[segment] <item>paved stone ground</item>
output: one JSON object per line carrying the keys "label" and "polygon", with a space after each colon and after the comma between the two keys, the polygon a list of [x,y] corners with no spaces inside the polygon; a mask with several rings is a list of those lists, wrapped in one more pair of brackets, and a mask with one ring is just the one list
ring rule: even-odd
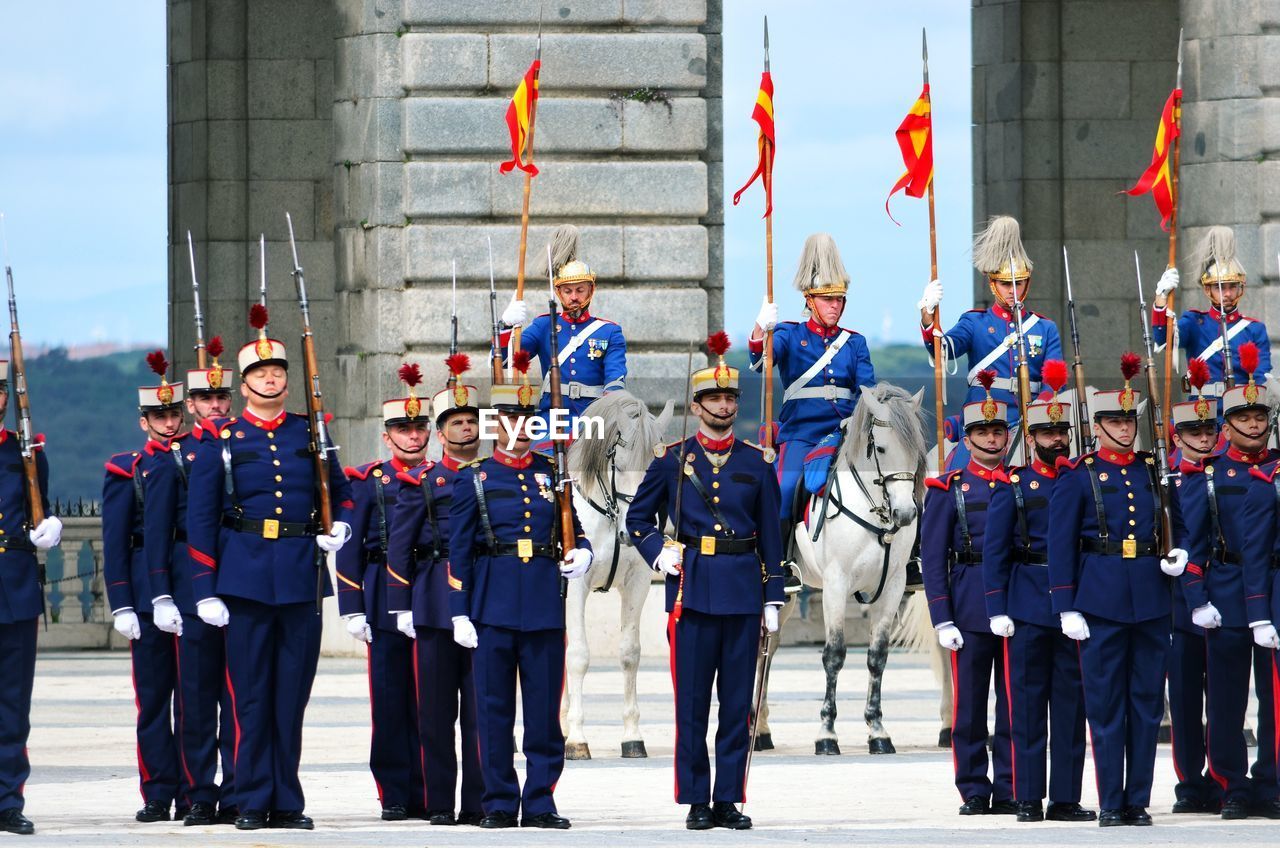
{"label": "paved stone ground", "polygon": [[[560,811],[574,820],[573,830],[557,833],[434,828],[421,823],[381,823],[372,780],[366,767],[369,723],[364,662],[348,659],[323,659],[307,718],[303,781],[317,829],[310,833],[281,831],[237,832],[229,828],[196,831],[171,824],[139,825],[131,817],[139,805],[132,726],[134,712],[127,656],[117,653],[52,653],[39,656],[31,749],[34,771],[28,787],[27,812],[39,829],[32,842],[65,845],[373,845],[408,846],[573,844],[584,845],[661,845],[676,839],[709,843],[937,845],[1077,845],[1083,842],[1206,845],[1246,841],[1253,845],[1280,843],[1280,828],[1265,820],[1225,823],[1211,817],[1171,816],[1173,773],[1167,745],[1160,749],[1154,807],[1156,827],[1100,830],[1094,825],[1017,824],[1010,818],[961,819],[954,813],[959,800],[951,783],[950,754],[936,748],[937,706],[931,674],[923,657],[893,654],[886,684],[885,718],[899,754],[873,757],[867,754],[861,713],[866,676],[862,652],[851,652],[844,674],[839,725],[844,756],[818,759],[812,753],[822,682],[818,647],[784,648],[775,664],[772,728],[778,750],[756,756],[747,811],[758,823],[751,834],[689,833],[683,829],[684,809],[672,803],[672,734],[669,677],[663,662],[646,659],[641,672],[642,722],[650,759],[620,760],[620,674],[601,665],[588,677],[588,735],[597,760],[569,763],[556,792]],[[1096,806],[1089,763],[1086,768],[1085,803]]]}

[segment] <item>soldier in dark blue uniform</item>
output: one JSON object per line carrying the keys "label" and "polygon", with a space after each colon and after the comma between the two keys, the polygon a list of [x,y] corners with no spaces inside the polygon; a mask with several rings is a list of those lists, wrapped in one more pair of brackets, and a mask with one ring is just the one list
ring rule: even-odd
{"label": "soldier in dark blue uniform", "polygon": [[[521,826],[566,829],[571,822],[557,813],[553,793],[564,764],[564,739],[558,716],[564,676],[565,624],[561,579],[579,579],[589,570],[593,554],[575,516],[572,533],[578,545],[572,550],[560,551],[552,461],[530,450],[528,422],[535,413],[534,390],[527,379],[528,354],[522,350],[514,360],[521,382],[493,386],[492,405],[498,413],[498,444],[492,457],[460,471],[454,485],[449,518],[450,603],[455,642],[473,650],[480,756],[485,788],[481,828],[515,827],[519,810]],[[517,678],[522,696],[526,777],[522,792],[515,772],[513,743]]]}
{"label": "soldier in dark blue uniform", "polygon": [[107,461],[103,489],[104,578],[116,630],[129,640],[137,711],[137,745],[141,792],[145,806],[134,817],[141,822],[169,821],[171,805],[176,801],[175,818],[184,818],[189,805],[174,727],[181,722],[180,702],[175,703],[177,679],[177,633],[181,633],[181,618],[169,592],[155,591],[144,552],[144,497],[146,470],[140,466],[158,452],[168,462],[168,444],[183,428],[183,385],[166,382],[168,363],[161,350],[147,355],[148,365],[162,378],[160,386],[139,387],[139,425],[148,438],[142,451],[117,454]]}
{"label": "soldier in dark blue uniform", "polygon": [[[447,389],[435,395],[432,404],[442,456],[438,462],[428,462],[398,476],[401,483],[393,512],[385,577],[387,605],[401,632],[413,639],[418,703],[418,732],[426,784],[425,817],[435,825],[479,824],[483,817],[482,801],[484,786],[479,759],[475,686],[471,651],[453,641],[448,566],[449,515],[454,483],[461,470],[476,464],[479,447],[479,396],[476,387],[460,384],[469,361],[458,353],[447,360],[453,376]],[[461,797],[456,818],[454,813],[459,769],[455,728],[461,719]]]}
{"label": "soldier in dark blue uniform", "polygon": [[321,626],[318,596],[332,594],[322,552],[337,552],[351,533],[346,519],[352,507],[350,487],[335,457],[329,457],[329,483],[335,519],[329,533],[319,527],[312,439],[307,417],[284,411],[289,388],[284,344],[265,335],[266,309],[255,305],[250,320],[260,331],[259,339],[244,346],[237,355],[246,407],[242,417],[212,422],[218,436],[206,435],[189,478],[187,534],[198,617],[213,627],[226,627],[227,674],[237,732],[235,751],[235,796],[239,811],[237,829],[271,827],[312,829],[299,779],[302,721],[318,662]]}
{"label": "soldier in dark blue uniform", "polygon": [[351,513],[353,544],[345,545],[336,558],[338,608],[352,637],[367,644],[370,701],[372,721],[370,761],[384,821],[398,821],[425,815],[423,770],[425,765],[419,745],[413,640],[397,630],[396,622],[387,605],[385,572],[389,541],[394,530],[393,509],[402,482],[398,476],[421,464],[425,457],[429,432],[428,415],[414,388],[422,379],[417,364],[401,366],[400,377],[409,387],[408,396],[382,403],[383,441],[392,456],[389,461],[379,460],[346,470],[355,505]]}
{"label": "soldier in dark blue uniform", "polygon": [[[963,419],[970,459],[966,468],[928,479],[920,534],[924,585],[931,617],[941,646],[950,650],[954,704],[952,744],[956,786],[963,801],[959,815],[1014,814],[1009,713],[1005,686],[996,686],[995,740],[991,752],[993,778],[987,776],[988,701],[993,679],[1003,680],[1005,667],[1002,639],[993,633],[984,598],[986,592],[982,569],[988,508],[997,485],[1007,481],[1002,468],[1008,440],[1008,405],[989,394],[981,401],[964,404]],[[978,376],[983,386],[989,384],[996,375],[986,370]]]}
{"label": "soldier in dark blue uniform", "polygon": [[[986,277],[995,300],[990,308],[969,310],[941,337],[944,356],[949,360],[967,355],[969,364],[967,402],[980,402],[985,392],[977,380],[978,373],[990,369],[996,374],[990,395],[1009,407],[1011,428],[1018,424],[1017,322],[1013,313],[1015,283],[1017,287],[1017,302],[1022,303],[1021,325],[1028,359],[1031,397],[1039,395],[1044,361],[1063,359],[1059,332],[1053,321],[1026,308],[1025,301],[1030,287],[1033,264],[1022,245],[1018,221],[1008,216],[996,216],[978,237],[973,248],[974,267]],[[933,279],[926,288],[919,304],[924,345],[933,354],[933,311],[942,300],[942,283]],[[968,459],[963,443],[948,458],[948,469],[962,468]]]}
{"label": "soldier in dark blue uniform", "polygon": [[[36,451],[37,474],[46,518],[38,526],[31,527],[26,485],[21,471],[22,457],[17,432],[0,428],[0,466],[7,470],[0,478],[0,537],[7,540],[0,548],[0,651],[8,660],[4,684],[0,688],[0,830],[25,836],[34,833],[34,824],[23,815],[25,783],[30,774],[27,744],[29,733],[39,617],[45,609],[36,551],[54,547],[60,542],[61,522],[47,513],[48,465],[42,449]],[[8,361],[0,359],[0,421],[4,417],[8,402]]]}
{"label": "soldier in dark blue uniform", "polygon": [[[1034,441],[1034,457],[1028,465],[1008,471],[1009,485],[997,486],[991,498],[983,548],[983,571],[986,587],[986,605],[993,634],[1005,637],[1005,675],[1003,681],[1010,712],[1014,785],[1018,821],[1094,821],[1097,813],[1081,808],[1080,801],[1085,752],[1085,722],[1078,653],[1075,644],[1061,633],[1058,620],[1052,611],[1047,567],[1048,555],[1049,502],[1057,476],[1056,462],[1070,451],[1071,406],[1059,401],[1056,394],[1066,382],[1067,368],[1064,362],[1051,360],[1044,365],[1045,382],[1053,387],[1052,399],[1028,405],[1028,429]],[[1047,813],[1041,806],[1046,793],[1046,747],[1050,758]]]}
{"label": "soldier in dark blue uniform", "polygon": [[[846,306],[849,278],[832,236],[821,232],[807,238],[793,285],[804,294],[808,321],[778,323],[777,305],[765,299],[749,339],[751,369],[762,369],[765,333],[773,329],[772,356],[784,386],[777,435],[783,545],[785,552],[797,515],[796,490],[802,474],[804,460],[818,443],[837,431],[842,421],[852,414],[863,387],[876,384],[874,370],[865,338],[859,333],[838,326]],[[785,580],[788,593],[798,592],[802,584],[789,563]]]}
{"label": "soldier in dark blue uniform", "polygon": [[[740,396],[738,372],[724,363],[728,337],[719,332],[707,343],[719,362],[692,374],[692,412],[699,422],[698,432],[684,442],[658,448],[627,514],[626,528],[642,557],[666,576],[666,602],[676,716],[675,802],[691,805],[685,824],[692,831],[720,827],[742,831],[753,824],[735,805],[744,802],[755,663],[763,631],[776,632],[784,594],[781,564],[782,552],[778,514],[779,488],[773,466],[760,447],[736,439],[732,433]],[[714,785],[706,745],[713,683],[719,704]],[[676,540],[664,537],[662,528],[669,519],[678,532]]]}
{"label": "soldier in dark blue uniform", "polygon": [[[563,224],[553,233],[550,250],[555,292],[562,308],[558,311],[558,358],[563,379],[563,397],[571,421],[579,416],[591,402],[609,392],[624,389],[627,376],[626,342],[622,329],[617,323],[591,314],[589,308],[595,292],[596,274],[580,258],[580,235],[577,227]],[[542,313],[521,331],[520,345],[539,360],[543,374],[548,373],[551,320],[550,313]],[[522,325],[527,315],[526,303],[514,298],[502,313],[502,323],[507,328],[500,340],[505,349],[510,337],[510,329]],[[550,407],[549,388],[545,384],[537,412],[545,417]],[[539,259],[543,264],[540,280],[547,281],[546,259]]]}
{"label": "soldier in dark blue uniform", "polygon": [[[1250,382],[1226,391],[1222,403],[1229,448],[1225,454],[1205,458],[1200,464],[1184,463],[1179,499],[1185,532],[1183,545],[1190,559],[1180,580],[1193,624],[1205,629],[1207,692],[1207,754],[1212,777],[1222,789],[1222,819],[1243,819],[1254,813],[1280,819],[1275,767],[1275,733],[1270,674],[1275,630],[1269,622],[1269,584],[1273,540],[1261,531],[1274,508],[1276,493],[1270,484],[1250,474],[1275,456],[1266,447],[1270,429],[1265,387],[1254,384],[1252,374],[1257,365],[1257,349],[1245,343],[1240,354]],[[1243,735],[1252,669],[1259,703],[1257,735],[1259,753],[1250,782],[1247,751]]]}
{"label": "soldier in dark blue uniform", "polygon": [[[1172,748],[1172,760],[1177,780],[1172,812],[1176,814],[1216,812],[1221,807],[1221,789],[1206,770],[1205,731],[1203,720],[1207,680],[1205,672],[1206,651],[1204,630],[1193,623],[1185,601],[1180,580],[1174,580],[1173,585],[1173,630],[1168,675],[1168,703]],[[1179,470],[1184,463],[1198,464],[1213,453],[1219,440],[1218,398],[1201,392],[1206,380],[1198,379],[1193,366],[1191,382],[1198,392],[1196,398],[1171,405],[1175,450],[1169,459],[1172,470]],[[1174,480],[1176,493],[1180,493],[1185,478],[1181,474]],[[1181,523],[1181,505],[1174,519]]]}
{"label": "soldier in dark blue uniform", "polygon": [[1177,576],[1186,564],[1186,551],[1174,549],[1162,560],[1158,473],[1153,456],[1136,451],[1138,393],[1128,385],[1141,364],[1134,353],[1122,357],[1125,389],[1095,393],[1093,401],[1094,431],[1101,449],[1074,462],[1062,459],[1050,503],[1049,568],[1053,606],[1065,635],[1079,642],[1083,683],[1100,803],[1099,826],[1150,825],[1149,804],[1159,726],[1164,712],[1164,681],[1170,641],[1170,592],[1164,575]]}

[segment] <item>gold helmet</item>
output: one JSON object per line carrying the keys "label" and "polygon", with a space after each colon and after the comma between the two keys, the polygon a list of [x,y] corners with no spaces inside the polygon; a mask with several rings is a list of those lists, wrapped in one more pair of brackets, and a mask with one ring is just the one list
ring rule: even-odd
{"label": "gold helmet", "polygon": [[1235,284],[1239,286],[1231,297],[1224,288],[1222,297],[1228,310],[1234,308],[1242,294],[1246,283],[1246,277],[1242,264],[1238,261],[1235,236],[1231,228],[1224,226],[1214,226],[1209,229],[1200,245],[1196,255],[1196,265],[1200,270],[1200,281],[1207,297],[1217,292],[1219,285]]}
{"label": "gold helmet", "polygon": [[1015,218],[1008,216],[996,216],[989,221],[987,227],[976,237],[973,248],[973,260],[975,268],[987,276],[990,289],[998,302],[1011,307],[997,289],[996,283],[1022,283],[1020,299],[1025,300],[1029,288],[1033,264],[1027,255],[1021,239],[1020,226]]}
{"label": "gold helmet", "polygon": [[[564,298],[560,291],[561,286],[586,282],[591,284],[587,299],[579,308],[584,310],[589,306],[595,290],[596,275],[587,264],[579,258],[581,235],[579,229],[573,225],[566,224],[558,227],[553,233],[545,254],[549,255],[551,264],[550,271],[557,295],[564,307]],[[545,266],[540,271],[545,276],[549,272]]]}

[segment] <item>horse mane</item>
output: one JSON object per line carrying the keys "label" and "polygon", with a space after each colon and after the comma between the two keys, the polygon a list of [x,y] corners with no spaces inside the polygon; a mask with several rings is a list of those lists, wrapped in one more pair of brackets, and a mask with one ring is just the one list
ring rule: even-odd
{"label": "horse mane", "polygon": [[587,406],[582,417],[596,416],[603,420],[604,438],[585,437],[575,440],[570,446],[567,457],[570,473],[582,489],[591,486],[598,480],[605,479],[610,459],[609,454],[623,429],[638,411],[639,421],[635,435],[630,437],[627,447],[618,449],[619,460],[637,455],[640,464],[621,462],[618,470],[643,471],[652,457],[652,449],[663,437],[656,427],[657,417],[651,414],[643,401],[623,389],[603,395]]}
{"label": "horse mane", "polygon": [[[889,412],[888,429],[904,442],[910,454],[916,458],[916,497],[918,501],[922,498],[927,471],[927,458],[928,452],[924,432],[925,415],[922,409],[915,406],[912,395],[902,388],[886,382],[880,382],[874,386],[862,389],[864,394],[869,393],[886,406]],[[866,454],[874,420],[868,404],[858,403],[853,413],[844,423],[846,434],[841,452],[843,460],[852,468]]]}

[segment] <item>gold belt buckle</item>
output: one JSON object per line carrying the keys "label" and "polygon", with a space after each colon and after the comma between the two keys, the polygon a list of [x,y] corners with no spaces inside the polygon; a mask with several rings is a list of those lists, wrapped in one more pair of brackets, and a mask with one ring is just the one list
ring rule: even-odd
{"label": "gold belt buckle", "polygon": [[704,555],[716,555],[716,537],[712,536],[702,536],[700,539],[700,553]]}
{"label": "gold belt buckle", "polygon": [[1132,559],[1137,557],[1137,545],[1136,540],[1130,539],[1122,540],[1122,558],[1127,559]]}
{"label": "gold belt buckle", "polygon": [[527,559],[533,557],[533,545],[531,539],[519,539],[517,542],[517,554],[522,558]]}
{"label": "gold belt buckle", "polygon": [[279,539],[280,521],[273,519],[264,519],[262,523],[262,537],[265,539]]}

